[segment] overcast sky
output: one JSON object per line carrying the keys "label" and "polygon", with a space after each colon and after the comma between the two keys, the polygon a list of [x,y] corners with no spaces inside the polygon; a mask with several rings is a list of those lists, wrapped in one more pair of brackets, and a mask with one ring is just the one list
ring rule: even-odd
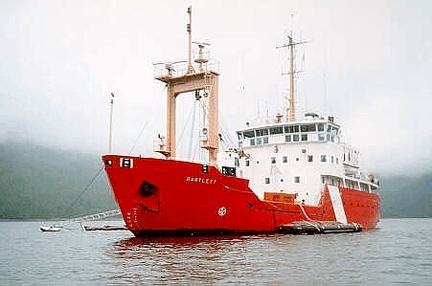
{"label": "overcast sky", "polygon": [[303,71],[298,78],[297,103],[299,112],[314,111],[324,115],[333,114],[352,144],[360,149],[367,167],[379,173],[407,173],[431,171],[432,128],[430,123],[432,100],[432,2],[415,0],[320,1],[316,0],[220,1],[171,1],[46,0],[42,1],[1,0],[0,5],[0,139],[25,138],[46,145],[95,153],[106,153],[108,148],[109,94],[115,92],[114,133],[114,151],[128,153],[144,125],[144,132],[134,152],[151,156],[152,142],[159,132],[164,133],[165,92],[162,84],[153,80],[153,62],[181,60],[187,58],[186,9],[191,4],[193,8],[193,40],[211,43],[211,56],[220,61],[220,99],[221,117],[226,128],[232,132],[265,111],[272,116],[283,110],[283,99],[287,92],[288,79],[280,75],[286,64],[286,54],[275,47],[284,44],[291,29],[297,38],[309,42],[298,49],[298,67]]}

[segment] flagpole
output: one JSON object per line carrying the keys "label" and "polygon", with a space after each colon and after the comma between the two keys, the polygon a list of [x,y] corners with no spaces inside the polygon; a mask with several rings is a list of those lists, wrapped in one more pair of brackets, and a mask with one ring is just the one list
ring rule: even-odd
{"label": "flagpole", "polygon": [[112,134],[113,116],[113,111],[114,95],[115,94],[111,93],[110,108],[110,114],[109,131],[109,140],[108,153],[111,153],[112,151]]}

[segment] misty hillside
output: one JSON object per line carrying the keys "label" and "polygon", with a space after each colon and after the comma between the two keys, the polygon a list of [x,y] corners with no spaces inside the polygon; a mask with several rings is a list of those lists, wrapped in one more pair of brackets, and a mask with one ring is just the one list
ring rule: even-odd
{"label": "misty hillside", "polygon": [[[100,157],[91,155],[74,152],[51,149],[36,145],[30,142],[20,141],[0,142],[0,191],[1,195],[0,206],[0,218],[16,218],[20,219],[37,218],[64,218],[99,212],[116,208],[106,177],[103,171],[94,179],[103,166]],[[85,190],[93,178],[94,182]]]}
{"label": "misty hillside", "polygon": [[432,217],[432,174],[427,174],[417,177],[395,176],[382,178],[382,188],[380,193],[382,204],[382,211],[383,217]]}
{"label": "misty hillside", "polygon": [[[65,218],[104,211],[116,208],[114,200],[104,172],[102,168],[102,163],[99,156],[48,148],[36,145],[30,142],[18,141],[0,142],[0,190],[1,194],[0,207],[0,219],[11,218],[23,219],[36,218]],[[432,174],[419,177],[402,177],[398,176],[381,178],[381,185],[382,217],[432,217]],[[101,172],[87,190],[85,189],[100,171]]]}

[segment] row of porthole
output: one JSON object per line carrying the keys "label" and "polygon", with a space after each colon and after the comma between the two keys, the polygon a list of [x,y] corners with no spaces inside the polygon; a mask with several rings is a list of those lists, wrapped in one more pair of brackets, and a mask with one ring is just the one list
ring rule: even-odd
{"label": "row of porthole", "polygon": [[[332,155],[331,158],[331,163],[334,163],[339,164],[339,158]],[[320,160],[320,162],[325,163],[327,162],[327,155],[321,155]],[[313,162],[313,155],[308,155],[307,160],[307,162]],[[284,163],[288,163],[288,158],[287,156],[283,156],[282,158],[282,162]],[[276,157],[271,157],[271,164],[276,164]],[[245,165],[247,167],[251,166],[250,165],[250,160],[247,159]],[[294,160],[298,162],[301,159],[298,157],[297,156]],[[256,164],[258,164],[261,162],[257,161],[256,160]]]}
{"label": "row of porthole", "polygon": [[[294,176],[294,183],[300,183],[300,176]],[[270,179],[269,177],[265,177],[265,184],[270,184]],[[280,183],[281,182],[285,181],[282,179],[284,178],[280,179]]]}

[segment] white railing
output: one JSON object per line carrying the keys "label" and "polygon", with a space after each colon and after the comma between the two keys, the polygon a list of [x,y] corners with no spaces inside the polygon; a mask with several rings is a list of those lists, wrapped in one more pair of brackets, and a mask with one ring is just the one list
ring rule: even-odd
{"label": "white railing", "polygon": [[[178,77],[186,75],[188,72],[188,63],[185,61],[178,61],[180,62],[166,63],[159,63],[153,64],[154,68],[154,78],[169,77]],[[215,60],[210,60],[206,63],[201,64],[193,62],[192,66],[195,73],[204,72],[212,72],[219,73],[219,62]]]}

